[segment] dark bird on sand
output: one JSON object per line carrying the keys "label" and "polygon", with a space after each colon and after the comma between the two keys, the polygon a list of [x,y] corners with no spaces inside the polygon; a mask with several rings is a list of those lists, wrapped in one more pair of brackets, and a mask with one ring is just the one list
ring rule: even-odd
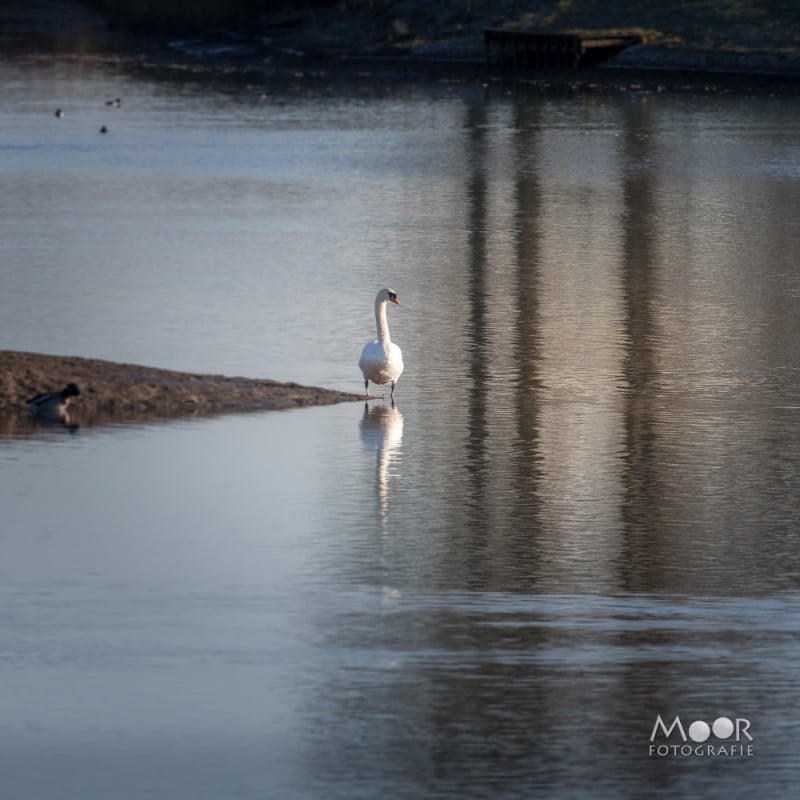
{"label": "dark bird on sand", "polygon": [[80,395],[80,388],[74,383],[69,383],[61,391],[54,391],[38,394],[25,403],[31,415],[64,416],[73,398]]}

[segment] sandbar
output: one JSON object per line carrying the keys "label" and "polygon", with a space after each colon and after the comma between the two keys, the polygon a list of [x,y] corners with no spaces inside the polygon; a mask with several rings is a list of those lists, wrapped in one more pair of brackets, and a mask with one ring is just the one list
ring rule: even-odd
{"label": "sandbar", "polygon": [[38,393],[59,390],[71,382],[79,385],[81,393],[69,407],[70,415],[86,423],[121,421],[146,417],[168,417],[296,408],[362,400],[364,395],[267,379],[191,373],[97,359],[15,351],[0,351],[0,413],[25,412],[25,402]]}

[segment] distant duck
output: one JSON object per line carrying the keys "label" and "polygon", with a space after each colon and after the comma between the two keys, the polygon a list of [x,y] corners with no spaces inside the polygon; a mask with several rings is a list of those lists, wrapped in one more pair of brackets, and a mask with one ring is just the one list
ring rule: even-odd
{"label": "distant duck", "polygon": [[100,128],[99,132],[102,134],[107,134],[109,131],[108,127],[104,125]]}
{"label": "distant duck", "polygon": [[119,108],[121,105],[121,101],[120,97],[115,99],[106,101],[106,106],[114,107],[115,108]]}
{"label": "distant duck", "polygon": [[55,110],[54,115],[54,116],[58,118],[62,118],[64,117],[64,113],[62,109],[59,108]]}
{"label": "distant duck", "polygon": [[368,385],[370,381],[381,385],[391,383],[391,397],[393,402],[395,385],[404,369],[401,349],[391,341],[386,312],[386,303],[390,302],[399,305],[398,297],[392,288],[380,289],[375,299],[375,316],[378,339],[365,344],[359,362],[359,366],[364,377],[365,393],[368,394]]}
{"label": "distant duck", "polygon": [[80,395],[80,388],[74,383],[69,383],[60,391],[42,393],[37,395],[26,402],[26,405],[31,415],[38,416],[57,417],[61,417],[65,416],[72,399]]}

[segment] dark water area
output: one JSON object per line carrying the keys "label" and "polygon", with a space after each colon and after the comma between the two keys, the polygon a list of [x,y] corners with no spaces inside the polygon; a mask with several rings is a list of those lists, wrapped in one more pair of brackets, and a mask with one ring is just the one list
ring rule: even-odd
{"label": "dark water area", "polygon": [[11,60],[0,63],[0,346],[359,390],[358,353],[374,333],[372,299],[383,284],[399,292],[388,322],[407,364],[395,400],[254,415],[6,433],[0,441],[0,773],[12,796],[43,798],[590,798],[792,796],[800,772],[795,751],[799,603],[800,387],[800,225],[800,105],[792,98],[636,92],[569,96],[469,83],[393,83],[134,72],[92,62]]}

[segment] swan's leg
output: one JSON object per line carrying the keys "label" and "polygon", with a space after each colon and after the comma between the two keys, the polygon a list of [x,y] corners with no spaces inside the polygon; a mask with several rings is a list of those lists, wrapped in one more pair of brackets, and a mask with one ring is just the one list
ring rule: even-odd
{"label": "swan's leg", "polygon": [[395,381],[392,381],[391,386],[391,398],[392,402],[394,401]]}
{"label": "swan's leg", "polygon": [[365,378],[365,399],[368,399],[369,396],[368,391],[368,385],[369,381],[368,378]]}

